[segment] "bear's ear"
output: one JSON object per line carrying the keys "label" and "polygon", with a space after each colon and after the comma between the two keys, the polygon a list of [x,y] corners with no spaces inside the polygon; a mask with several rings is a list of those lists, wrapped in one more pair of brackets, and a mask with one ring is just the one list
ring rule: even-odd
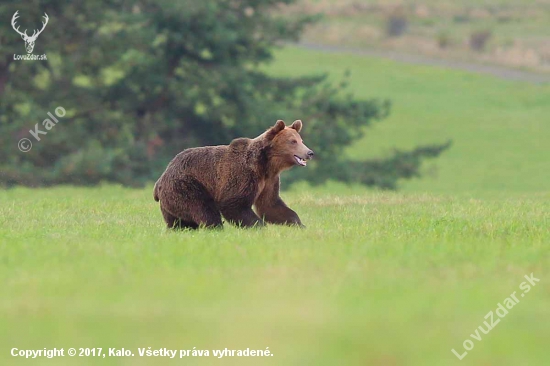
{"label": "bear's ear", "polygon": [[301,131],[302,127],[302,121],[300,120],[295,120],[290,127],[291,128],[295,129],[298,133]]}
{"label": "bear's ear", "polygon": [[277,134],[283,130],[286,126],[284,121],[282,120],[278,120],[275,125],[268,130],[266,132],[264,136],[269,141],[273,140]]}

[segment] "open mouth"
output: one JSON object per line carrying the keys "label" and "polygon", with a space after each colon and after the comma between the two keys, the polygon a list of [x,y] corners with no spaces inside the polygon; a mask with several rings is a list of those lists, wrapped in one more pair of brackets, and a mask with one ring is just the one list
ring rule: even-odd
{"label": "open mouth", "polygon": [[302,166],[306,166],[307,164],[306,160],[299,157],[300,156],[294,155],[295,161],[296,161],[298,165]]}

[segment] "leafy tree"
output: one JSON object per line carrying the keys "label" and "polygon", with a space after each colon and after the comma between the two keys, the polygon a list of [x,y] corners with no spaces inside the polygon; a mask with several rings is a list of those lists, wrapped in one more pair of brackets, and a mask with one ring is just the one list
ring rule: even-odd
{"label": "leafy tree", "polygon": [[[412,151],[397,151],[391,158],[354,163],[345,159],[342,150],[362,136],[369,124],[386,116],[389,111],[389,101],[361,101],[343,93],[345,85],[330,85],[323,76],[280,78],[269,76],[258,67],[272,59],[272,51],[280,41],[296,41],[304,27],[315,19],[303,16],[290,19],[276,16],[273,10],[279,4],[294,1],[264,0],[144,0],[140,1],[110,0],[70,2],[50,0],[38,2],[3,1],[0,5],[0,19],[10,19],[18,9],[21,29],[41,28],[41,17],[45,11],[51,20],[37,40],[34,53],[47,53],[47,61],[14,61],[14,54],[26,54],[21,37],[9,27],[3,26],[0,32],[0,185],[95,184],[102,181],[118,182],[127,185],[139,185],[157,178],[172,156],[185,148],[199,145],[228,143],[232,138],[259,134],[278,119],[302,118],[306,123],[305,136],[310,146],[315,146],[318,158],[311,168],[296,170],[291,179],[306,179],[318,184],[330,179],[395,189],[399,179],[418,175],[422,159],[439,155],[449,145],[445,144],[417,148]],[[47,131],[41,124],[60,105],[67,114],[37,143],[28,132],[38,123],[38,130]],[[28,137],[35,144],[30,152],[22,153],[17,148],[17,140]]]}

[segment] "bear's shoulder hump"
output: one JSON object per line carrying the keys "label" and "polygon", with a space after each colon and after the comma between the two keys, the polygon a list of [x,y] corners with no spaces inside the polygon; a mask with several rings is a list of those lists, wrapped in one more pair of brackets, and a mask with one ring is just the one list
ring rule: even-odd
{"label": "bear's shoulder hump", "polygon": [[247,148],[252,140],[248,138],[237,138],[233,140],[232,140],[229,146],[231,149],[238,150],[243,150]]}

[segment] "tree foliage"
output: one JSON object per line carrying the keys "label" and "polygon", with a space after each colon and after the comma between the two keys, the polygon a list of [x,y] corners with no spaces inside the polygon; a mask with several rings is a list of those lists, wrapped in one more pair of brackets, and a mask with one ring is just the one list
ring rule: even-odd
{"label": "tree foliage", "polygon": [[[272,51],[280,42],[297,40],[304,27],[315,19],[309,17],[281,18],[273,11],[279,4],[293,2],[276,0],[144,0],[140,1],[110,0],[70,2],[51,0],[39,2],[3,1],[0,5],[0,19],[10,19],[18,9],[22,28],[38,27],[45,11],[51,20],[36,42],[35,54],[47,53],[47,61],[14,61],[14,54],[25,54],[24,43],[12,27],[2,26],[0,33],[0,185],[96,184],[102,181],[118,182],[127,185],[139,185],[157,178],[168,162],[177,152],[192,146],[228,143],[233,137],[258,135],[278,119],[302,119],[306,124],[304,136],[310,146],[315,148],[318,158],[312,167],[294,172],[292,179],[307,179],[317,184],[332,179],[394,189],[399,179],[418,175],[422,159],[439,155],[448,145],[437,145],[397,152],[388,158],[362,162],[345,160],[343,149],[361,137],[369,124],[386,116],[389,111],[389,101],[357,100],[345,93],[345,85],[330,85],[324,76],[293,78],[271,77],[259,67],[272,59]],[[38,143],[28,133],[38,124],[38,128],[45,131],[42,123],[59,105],[68,112]],[[31,151],[24,153],[17,150],[17,140],[28,137],[34,144]]]}

